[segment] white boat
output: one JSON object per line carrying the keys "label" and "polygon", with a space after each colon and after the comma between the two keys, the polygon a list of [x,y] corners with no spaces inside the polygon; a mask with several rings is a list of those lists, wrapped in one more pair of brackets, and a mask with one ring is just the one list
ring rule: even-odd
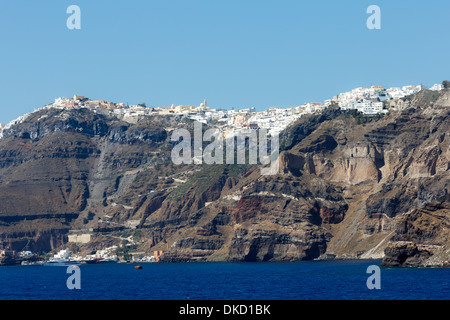
{"label": "white boat", "polygon": [[66,250],[62,250],[56,254],[46,262],[42,265],[47,266],[64,266],[79,265],[80,263],[78,260],[70,259],[71,253],[68,249],[64,249]]}
{"label": "white boat", "polygon": [[113,256],[111,257],[106,257],[102,259],[100,259],[99,263],[117,263],[118,261],[118,260],[117,256]]}
{"label": "white boat", "polygon": [[22,261],[21,264],[23,266],[41,266],[45,263],[42,261]]}
{"label": "white boat", "polygon": [[80,265],[81,263],[80,261],[69,259],[61,259],[55,260],[57,259],[52,259],[48,261],[43,263],[44,266],[65,266]]}

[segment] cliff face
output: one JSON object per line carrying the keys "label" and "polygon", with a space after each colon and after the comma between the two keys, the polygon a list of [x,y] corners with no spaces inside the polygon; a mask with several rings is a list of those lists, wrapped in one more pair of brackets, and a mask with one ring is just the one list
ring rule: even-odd
{"label": "cliff face", "polygon": [[[333,256],[340,258],[384,258],[383,265],[445,265],[449,258],[448,243],[443,240],[446,231],[430,233],[425,244],[419,235],[424,231],[411,223],[405,225],[405,221],[417,219],[425,224],[430,222],[416,211],[426,205],[428,214],[434,214],[442,218],[434,220],[434,225],[446,230],[445,218],[449,213],[445,205],[436,214],[430,202],[448,203],[449,185],[449,91],[444,91],[437,100],[430,102],[419,94],[410,101],[408,106],[379,119],[373,119],[364,125],[358,125],[353,117],[335,110],[329,110],[324,114],[303,119],[285,132],[282,141],[283,150],[280,156],[281,171],[277,176],[261,177],[257,169],[251,170],[232,188],[202,210],[202,224],[196,224],[197,231],[190,233],[184,228],[168,242],[173,244],[166,257],[170,261],[196,259],[252,261],[312,259]],[[392,250],[396,245],[406,241],[419,248],[419,258],[404,258],[400,250]],[[178,241],[184,237],[202,240],[202,244]],[[204,243],[221,239],[220,244],[214,241],[214,246],[204,247]],[[401,235],[403,231],[410,235],[407,239]],[[426,253],[422,253],[423,246],[427,246]],[[408,254],[417,255],[413,249]],[[215,220],[220,216],[221,224]]]}
{"label": "cliff face", "polygon": [[[102,217],[106,215],[117,216],[116,220],[120,221],[132,217],[135,210],[126,209],[141,201],[138,197],[138,192],[160,184],[156,176],[143,182],[139,178],[140,170],[147,169],[154,174],[156,167],[167,162],[167,152],[160,151],[161,147],[169,143],[166,128],[172,127],[169,120],[157,118],[134,125],[119,121],[110,115],[97,114],[87,110],[61,110],[51,109],[33,113],[26,121],[3,132],[3,137],[0,141],[0,235],[3,247],[21,250],[25,247],[34,251],[49,251],[67,242],[68,229],[98,227]],[[133,194],[126,198],[120,198],[131,188]],[[115,205],[115,198],[120,199],[121,205]],[[95,215],[86,222],[89,212]]]}
{"label": "cliff face", "polygon": [[182,126],[192,131],[192,122],[180,122],[174,117],[151,117],[134,124],[120,121],[110,114],[97,114],[87,110],[44,110],[34,113],[24,122],[5,131],[0,142],[0,234],[2,246],[20,250],[26,247],[34,251],[48,251],[66,244],[69,230],[90,230],[93,236],[91,243],[79,246],[83,250],[97,249],[126,241],[137,251],[164,250],[162,261],[260,261],[320,259],[331,256],[339,258],[384,258],[383,264],[392,266],[443,265],[450,260],[448,233],[449,218],[450,120],[450,91],[444,90],[431,101],[425,91],[394,105],[390,114],[359,125],[353,116],[331,109],[319,115],[306,116],[286,130],[281,137],[280,172],[272,176],[261,176],[259,165],[174,165],[171,160],[171,131]]}
{"label": "cliff face", "polygon": [[450,229],[450,195],[448,194],[440,201],[432,201],[421,207],[414,210],[409,214],[399,223],[391,240],[385,251],[385,255],[382,266],[425,266],[440,267],[444,266],[449,267]]}

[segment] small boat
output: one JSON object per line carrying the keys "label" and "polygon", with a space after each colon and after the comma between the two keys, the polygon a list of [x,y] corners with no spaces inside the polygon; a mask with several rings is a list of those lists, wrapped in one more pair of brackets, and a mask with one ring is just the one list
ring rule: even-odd
{"label": "small boat", "polygon": [[42,261],[22,261],[21,264],[23,266],[41,266],[45,263]]}
{"label": "small boat", "polygon": [[143,267],[139,265],[135,266],[135,269],[142,269]]}

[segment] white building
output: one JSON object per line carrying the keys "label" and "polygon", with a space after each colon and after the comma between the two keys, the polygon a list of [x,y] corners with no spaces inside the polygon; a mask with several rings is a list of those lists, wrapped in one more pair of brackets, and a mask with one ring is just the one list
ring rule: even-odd
{"label": "white building", "polygon": [[430,89],[430,90],[435,91],[440,91],[444,89],[444,86],[441,84],[434,84]]}
{"label": "white building", "polygon": [[347,102],[341,102],[339,105],[342,110],[356,110],[363,113],[364,114],[368,115],[372,115],[377,114],[383,112],[383,102],[379,101],[375,101],[371,100],[361,99],[362,100]]}
{"label": "white building", "polygon": [[71,234],[73,235],[68,235],[68,242],[71,243],[78,243],[85,244],[90,242],[91,240],[91,234]]}

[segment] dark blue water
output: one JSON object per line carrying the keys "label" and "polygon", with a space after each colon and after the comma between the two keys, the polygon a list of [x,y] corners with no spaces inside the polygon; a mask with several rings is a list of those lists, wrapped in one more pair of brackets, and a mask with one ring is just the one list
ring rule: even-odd
{"label": "dark blue water", "polygon": [[367,278],[371,275],[366,273],[368,266],[379,263],[379,261],[337,261],[330,262],[319,261],[315,262],[281,263],[231,263],[141,264],[144,269],[136,270],[133,264],[81,265],[81,290],[68,290],[66,283],[68,276],[67,267],[24,266],[0,267],[0,300],[17,299],[45,300],[50,299],[71,300],[75,299],[82,300],[155,300],[159,299],[170,300],[299,300],[337,299],[342,300],[375,299],[401,300],[450,299],[450,269],[418,268],[381,268],[381,290],[369,290],[366,284]]}

